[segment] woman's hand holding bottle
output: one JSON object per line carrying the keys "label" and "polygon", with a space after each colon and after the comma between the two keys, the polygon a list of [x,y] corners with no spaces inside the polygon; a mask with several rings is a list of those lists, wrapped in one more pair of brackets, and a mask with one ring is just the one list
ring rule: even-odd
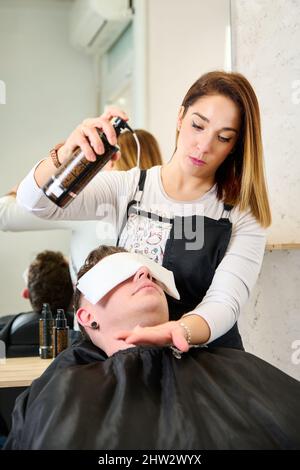
{"label": "woman's hand holding bottle", "polygon": [[[96,160],[96,154],[100,155],[104,153],[104,147],[98,132],[97,129],[104,132],[110,144],[115,145],[117,141],[115,130],[111,121],[112,118],[119,117],[127,121],[128,117],[125,112],[114,106],[110,106],[100,117],[86,119],[78,126],[74,130],[69,136],[60,148],[57,153],[59,163],[62,164],[68,159],[74,150],[80,148],[84,153],[87,160],[92,162]],[[50,157],[42,161],[36,168],[34,176],[39,187],[43,187],[49,180],[49,179],[53,174],[55,167],[51,157]],[[117,154],[112,159],[118,159]]]}

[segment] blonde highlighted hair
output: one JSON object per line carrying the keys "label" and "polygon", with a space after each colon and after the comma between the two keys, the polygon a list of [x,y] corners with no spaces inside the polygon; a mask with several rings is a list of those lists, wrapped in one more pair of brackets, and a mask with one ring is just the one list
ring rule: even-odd
{"label": "blonde highlighted hair", "polygon": [[[255,92],[249,82],[242,74],[230,72],[214,71],[201,76],[191,87],[184,98],[182,104],[185,114],[188,108],[203,96],[220,94],[230,99],[240,108],[241,126],[237,142],[233,151],[218,168],[215,176],[218,198],[226,203],[236,206],[242,211],[250,208],[254,216],[263,227],[268,227],[271,223],[271,214],[265,181],[259,105]],[[178,137],[177,130],[176,141]]]}
{"label": "blonde highlighted hair", "polygon": [[[135,132],[139,141],[141,150],[140,157],[140,169],[148,169],[154,166],[162,164],[162,159],[158,143],[154,136],[146,130],[140,129],[136,129]],[[131,132],[123,132],[118,138],[118,144],[120,148],[121,157],[115,164],[114,168],[117,170],[128,170],[136,166],[137,160],[137,147],[136,142]]]}

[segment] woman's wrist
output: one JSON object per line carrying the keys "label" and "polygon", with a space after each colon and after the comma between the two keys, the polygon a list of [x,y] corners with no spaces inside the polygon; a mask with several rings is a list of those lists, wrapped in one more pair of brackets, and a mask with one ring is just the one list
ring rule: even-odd
{"label": "woman's wrist", "polygon": [[61,148],[62,146],[63,148],[64,143],[58,143],[54,148],[50,150],[50,154],[49,154],[53,164],[57,169],[62,165],[62,161],[59,157],[59,152]]}
{"label": "woman's wrist", "polygon": [[190,345],[192,344],[192,335],[190,327],[187,325],[182,321],[181,322],[180,320],[179,325],[183,329],[185,338],[189,346]]}
{"label": "woman's wrist", "polygon": [[183,316],[178,320],[178,323],[184,331],[185,338],[189,344],[201,344],[205,343],[209,340],[210,336],[210,329],[208,323],[199,314],[191,314]]}

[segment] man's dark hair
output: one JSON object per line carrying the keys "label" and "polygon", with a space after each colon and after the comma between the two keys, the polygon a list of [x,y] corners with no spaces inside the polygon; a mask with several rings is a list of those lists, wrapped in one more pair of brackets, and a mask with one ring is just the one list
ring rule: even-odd
{"label": "man's dark hair", "polygon": [[[124,248],[120,247],[102,245],[90,252],[90,253],[86,259],[84,265],[80,269],[77,276],[78,280],[87,272],[92,268],[100,261],[104,258],[113,254],[123,252],[128,252]],[[82,293],[76,287],[74,294],[74,316],[76,312],[80,307],[80,302],[82,297]],[[86,339],[90,339],[89,338],[84,328],[78,323],[81,332]]]}
{"label": "man's dark hair", "polygon": [[45,250],[37,255],[34,261],[30,264],[28,272],[28,280],[27,285],[29,292],[29,297],[33,310],[37,312],[41,311],[43,303],[48,303],[53,313],[56,314],[56,309],[61,308],[67,311],[71,303],[74,290],[70,275],[68,263],[61,252],[57,252]]}

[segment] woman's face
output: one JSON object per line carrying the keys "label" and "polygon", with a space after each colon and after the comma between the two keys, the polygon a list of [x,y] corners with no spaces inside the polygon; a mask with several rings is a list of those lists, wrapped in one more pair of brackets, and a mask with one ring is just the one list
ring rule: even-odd
{"label": "woman's face", "polygon": [[194,176],[200,176],[206,178],[214,178],[215,172],[232,150],[236,144],[240,127],[240,113],[236,104],[230,99],[222,95],[208,95],[200,98],[191,106],[187,110],[186,114],[183,117],[184,107],[181,108],[178,118],[178,124],[179,134],[177,144],[177,148],[174,156],[184,172],[187,172]]}

